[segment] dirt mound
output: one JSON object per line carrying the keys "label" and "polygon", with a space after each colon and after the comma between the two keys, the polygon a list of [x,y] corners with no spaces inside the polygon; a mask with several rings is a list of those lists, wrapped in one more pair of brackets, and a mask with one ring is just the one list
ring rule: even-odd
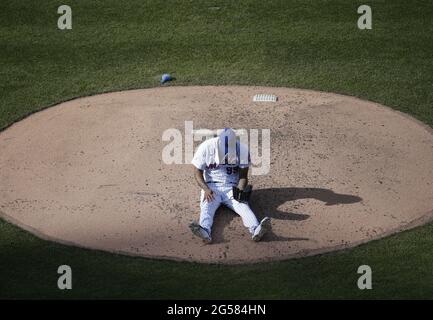
{"label": "dirt mound", "polygon": [[[377,104],[342,95],[294,89],[257,87],[168,87],[111,93],[69,101],[30,116],[0,133],[0,210],[3,217],[42,237],[80,246],[135,255],[219,263],[232,263],[279,259],[312,254],[348,247],[429,221],[433,215],[433,136],[431,130],[414,119]],[[250,129],[270,129],[271,146],[269,174],[250,176],[254,189],[251,206],[259,217],[267,215],[273,219],[273,230],[259,243],[253,242],[236,214],[224,209],[218,211],[213,231],[214,245],[204,245],[190,233],[187,225],[199,215],[199,190],[193,179],[191,167],[186,164],[165,164],[162,160],[162,151],[169,142],[162,140],[163,132],[170,128],[178,129],[184,139],[185,121],[193,121],[194,128],[216,129],[226,127]],[[252,102],[252,96],[262,93],[278,95],[278,102]]]}

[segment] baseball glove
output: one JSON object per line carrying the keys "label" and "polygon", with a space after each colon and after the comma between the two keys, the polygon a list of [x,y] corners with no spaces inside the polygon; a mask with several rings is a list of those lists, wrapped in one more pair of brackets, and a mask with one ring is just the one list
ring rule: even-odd
{"label": "baseball glove", "polygon": [[233,196],[234,200],[245,203],[248,203],[250,197],[252,192],[252,185],[247,185],[244,190],[240,190],[239,188],[235,187],[233,187]]}

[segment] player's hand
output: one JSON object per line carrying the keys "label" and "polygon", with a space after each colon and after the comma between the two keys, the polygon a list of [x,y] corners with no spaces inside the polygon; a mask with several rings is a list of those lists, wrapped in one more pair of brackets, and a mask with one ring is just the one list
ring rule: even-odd
{"label": "player's hand", "polygon": [[208,202],[210,202],[214,200],[214,195],[212,190],[208,189],[206,189],[204,195],[204,199]]}

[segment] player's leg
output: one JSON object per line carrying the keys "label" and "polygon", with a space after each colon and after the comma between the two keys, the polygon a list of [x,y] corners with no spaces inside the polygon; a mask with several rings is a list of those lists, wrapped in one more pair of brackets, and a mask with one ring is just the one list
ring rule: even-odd
{"label": "player's leg", "polygon": [[204,197],[204,192],[203,189],[201,193],[200,204],[200,220],[199,222],[200,226],[207,230],[210,235],[212,227],[215,214],[216,211],[221,204],[221,197],[218,192],[214,190],[214,199],[210,202],[207,201]]}
{"label": "player's leg", "polygon": [[212,241],[211,236],[211,230],[213,223],[215,213],[221,203],[221,197],[218,193],[214,191],[214,198],[211,202],[207,202],[207,201],[204,197],[204,192],[202,189],[200,200],[200,217],[199,224],[193,222],[190,226],[191,231],[197,236],[204,240],[206,243],[210,243]]}
{"label": "player's leg", "polygon": [[255,229],[259,226],[259,222],[256,217],[252,210],[247,203],[238,202],[238,201],[228,198],[223,203],[239,215],[242,219],[244,226],[248,229],[251,234],[254,234]]}
{"label": "player's leg", "polygon": [[241,216],[244,226],[247,227],[252,236],[253,241],[260,241],[264,235],[271,227],[270,218],[266,217],[259,222],[256,217],[249,205],[245,203],[234,200],[232,196],[231,197],[231,191],[226,193],[226,196],[223,203],[227,206]]}

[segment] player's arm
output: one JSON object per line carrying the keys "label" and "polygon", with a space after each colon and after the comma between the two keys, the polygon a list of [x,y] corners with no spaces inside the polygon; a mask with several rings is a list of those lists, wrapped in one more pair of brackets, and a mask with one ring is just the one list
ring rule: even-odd
{"label": "player's arm", "polygon": [[203,174],[203,170],[197,169],[199,168],[194,167],[194,173],[195,179],[200,188],[204,190],[205,191],[210,190],[205,181],[204,182]]}
{"label": "player's arm", "polygon": [[245,188],[248,184],[248,167],[244,167],[246,168],[239,168],[239,181],[238,186],[237,186],[239,190],[244,190]]}
{"label": "player's arm", "polygon": [[248,183],[248,171],[249,167],[251,164],[251,160],[249,151],[247,146],[243,144],[240,144],[240,149],[239,170],[239,180],[237,188],[242,191],[247,187]]}
{"label": "player's arm", "polygon": [[204,190],[205,193],[204,196],[207,201],[210,202],[214,199],[213,191],[209,188],[204,180],[203,175],[203,170],[201,170],[193,166],[194,168],[194,173],[195,179],[200,188]]}

